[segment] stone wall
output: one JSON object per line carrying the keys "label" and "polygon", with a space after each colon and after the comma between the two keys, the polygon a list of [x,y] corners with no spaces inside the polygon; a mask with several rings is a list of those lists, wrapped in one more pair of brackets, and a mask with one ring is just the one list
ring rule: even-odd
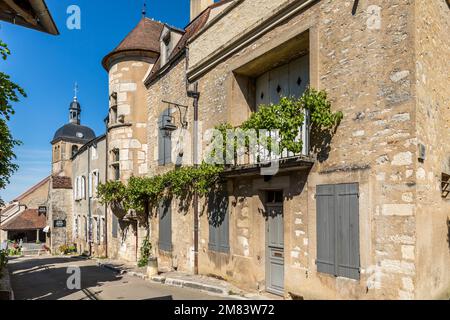
{"label": "stone wall", "polygon": [[[312,137],[312,144],[318,148],[317,161],[309,172],[299,170],[279,175],[268,183],[260,177],[230,179],[228,183],[230,194],[230,254],[214,253],[207,248],[209,239],[207,215],[203,211],[200,223],[200,273],[227,279],[246,289],[265,290],[265,222],[260,213],[263,208],[263,195],[265,190],[276,188],[284,191],[285,235],[285,297],[291,294],[308,298],[357,299],[408,299],[444,296],[448,286],[449,273],[448,268],[448,203],[440,198],[440,172],[449,171],[448,150],[438,139],[448,133],[449,113],[445,107],[448,103],[448,72],[435,72],[449,66],[446,58],[449,44],[445,34],[448,29],[448,8],[442,0],[433,3],[405,0],[361,0],[354,9],[354,0],[315,1],[304,7],[305,1],[271,1],[248,0],[234,3],[235,7],[219,20],[211,24],[190,43],[187,74],[198,82],[201,95],[199,115],[202,132],[226,121],[239,126],[254,109],[254,78],[280,63],[301,54],[309,54],[311,87],[326,90],[334,110],[344,112],[344,118],[334,136],[328,141]],[[319,184],[359,183],[360,251],[361,279],[356,281],[317,272],[316,193]],[[150,86],[148,94],[149,117],[148,140],[153,142],[157,136],[156,123],[161,99],[182,103],[186,101],[184,85],[184,62],[182,61]],[[190,241],[186,236],[192,223],[191,212],[173,217],[173,239],[174,251],[162,264],[173,264],[173,256],[189,250]],[[149,173],[156,174],[172,168],[157,166],[157,146],[149,149]],[[424,163],[419,162],[418,143],[426,145],[427,157]],[[190,259],[178,260],[177,267],[190,270]],[[152,223],[152,241],[157,241],[158,226]],[[242,38],[242,46],[229,47],[233,39]]]}
{"label": "stone wall", "polygon": [[[236,78],[233,72],[303,32],[309,31],[310,78],[312,87],[327,90],[334,109],[344,112],[344,118],[328,149],[318,155],[319,160],[306,179],[306,187],[303,192],[286,203],[292,202],[295,209],[286,211],[291,228],[286,227],[286,291],[309,298],[415,298],[412,287],[416,274],[414,250],[416,245],[416,223],[415,208],[416,194],[414,170],[417,162],[417,142],[414,126],[415,117],[414,82],[414,56],[409,48],[414,47],[414,8],[411,1],[368,1],[360,1],[356,13],[352,14],[353,1],[320,1],[298,14],[281,22],[275,27],[229,58],[216,66],[199,79],[201,94],[201,118],[209,127],[226,119],[232,123],[234,117],[243,115],[236,112],[227,113],[227,109],[235,108],[233,89]],[[361,281],[337,278],[317,273],[316,264],[315,203],[314,199],[316,184],[355,182],[360,183]],[[226,19],[236,21],[252,21],[252,16],[265,17],[266,7],[255,5],[257,1],[244,2],[229,13]],[[226,43],[233,32],[218,23],[202,34],[201,38],[216,37],[216,42]],[[258,268],[246,268],[245,278],[258,279]],[[216,273],[226,277],[224,264],[231,263],[232,259],[222,261]],[[204,57],[208,56],[210,48],[204,49],[199,39],[198,51],[206,50]],[[196,63],[191,61],[189,73],[196,73]],[[194,51],[197,39],[190,46],[190,52]],[[251,15],[243,6],[252,6]],[[250,106],[240,111],[247,114]],[[300,204],[308,199],[306,208]]]}
{"label": "stone wall", "polygon": [[[80,253],[92,251],[92,256],[101,257],[105,256],[106,252],[105,243],[106,239],[105,234],[105,226],[101,224],[100,237],[98,235],[97,228],[97,224],[102,222],[102,218],[105,218],[105,206],[101,204],[93,187],[93,196],[89,197],[89,184],[94,183],[89,180],[89,174],[96,170],[99,175],[99,183],[105,183],[106,179],[106,139],[103,138],[95,144],[96,148],[91,144],[87,147],[74,158],[72,164],[74,191],[75,189],[76,177],[85,177],[86,181],[86,197],[79,200],[74,199],[73,209],[73,213],[70,217],[72,221],[72,242],[77,244],[77,248]],[[88,221],[91,216],[91,250],[88,242],[86,239],[84,220]],[[79,220],[78,229],[78,234],[75,234],[75,218]]]}
{"label": "stone wall", "polygon": [[[448,35],[450,28],[450,10],[447,4],[443,1],[415,1],[415,19],[416,23],[415,40],[415,63],[416,117],[416,129],[418,142],[424,145],[426,149],[426,160],[422,163],[417,163],[415,169],[417,196],[417,223],[416,227],[417,237],[417,243],[415,252],[417,264],[417,275],[415,283],[416,298],[450,298],[450,231],[449,227],[450,211],[450,198],[445,199],[441,198],[441,173],[450,173],[450,147],[446,141],[450,134],[450,64],[449,60],[450,52],[450,39]],[[413,289],[413,283],[408,285]]]}
{"label": "stone wall", "polygon": [[[58,253],[61,245],[72,244],[72,221],[71,217],[73,210],[73,197],[71,189],[50,189],[49,195],[48,212],[47,220],[50,227],[50,237],[47,237],[47,244],[50,248],[52,253]],[[66,228],[54,228],[54,220],[66,220]]]}
{"label": "stone wall", "polygon": [[[149,148],[147,140],[147,123],[148,113],[146,103],[146,91],[143,81],[154,63],[154,59],[142,59],[138,57],[124,57],[114,64],[109,71],[109,87],[110,95],[117,93],[117,102],[110,98],[110,107],[117,106],[117,123],[110,122],[108,130],[108,149],[109,164],[113,162],[112,152],[115,148],[119,150],[120,179],[125,182],[132,176],[146,175],[148,171],[147,154]],[[136,235],[136,223],[121,221],[120,226],[120,234],[117,239],[113,239],[109,231],[107,239],[112,239],[108,252],[109,255],[131,261],[136,261],[138,248],[136,248],[139,235],[139,231]],[[113,168],[109,167],[109,180],[115,180]],[[111,219],[108,219],[108,231],[111,230]],[[112,217],[110,211],[107,217]]]}
{"label": "stone wall", "polygon": [[[147,104],[149,112],[147,137],[148,141],[156,142],[149,145],[148,156],[149,173],[152,175],[161,174],[170,170],[174,169],[175,165],[192,165],[192,144],[193,116],[192,99],[188,98],[186,92],[186,77],[185,73],[186,61],[184,57],[175,62],[171,70],[149,86],[147,94]],[[173,250],[169,253],[160,251],[158,247],[159,227],[159,217],[156,210],[152,211],[151,228],[151,240],[154,250],[158,254],[160,266],[164,270],[176,269],[180,271],[193,272],[194,264],[193,229],[192,200],[188,206],[188,212],[180,208],[182,204],[175,200],[172,204],[172,236]],[[180,120],[180,111],[176,108],[172,108],[172,113],[178,129],[171,133],[172,148],[172,163],[164,166],[158,165],[158,141],[159,127],[158,122],[160,115],[169,106],[161,101],[165,100],[187,106],[187,110],[181,108],[183,118],[185,111],[188,124],[188,129],[183,129]]]}

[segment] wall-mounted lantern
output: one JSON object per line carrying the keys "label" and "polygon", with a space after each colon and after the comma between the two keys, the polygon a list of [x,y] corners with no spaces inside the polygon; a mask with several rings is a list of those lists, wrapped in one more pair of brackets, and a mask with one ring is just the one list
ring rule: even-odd
{"label": "wall-mounted lantern", "polygon": [[172,115],[172,107],[174,107],[178,109],[180,116],[180,122],[182,126],[183,130],[184,129],[188,128],[187,115],[188,106],[183,105],[163,100],[162,102],[168,104],[168,114],[163,116],[162,120],[161,129],[167,131],[165,132],[169,132],[177,130],[177,128],[174,115],[173,117]]}

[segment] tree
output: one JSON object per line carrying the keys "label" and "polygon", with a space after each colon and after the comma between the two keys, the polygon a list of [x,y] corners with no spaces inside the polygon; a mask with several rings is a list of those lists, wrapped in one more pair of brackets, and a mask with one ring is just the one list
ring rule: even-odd
{"label": "tree", "polygon": [[[12,162],[17,158],[14,152],[14,147],[21,144],[21,142],[13,138],[8,126],[7,122],[14,113],[14,110],[12,104],[19,101],[19,96],[26,97],[25,91],[18,85],[10,80],[10,76],[0,71],[0,189],[4,189],[7,185],[11,176],[18,168],[18,166]],[[0,56],[5,61],[10,54],[10,52],[6,44],[0,40]],[[0,199],[0,205],[4,203],[0,197]]]}

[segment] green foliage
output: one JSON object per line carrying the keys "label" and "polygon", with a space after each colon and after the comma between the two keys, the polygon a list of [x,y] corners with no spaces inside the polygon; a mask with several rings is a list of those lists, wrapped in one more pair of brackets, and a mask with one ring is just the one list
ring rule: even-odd
{"label": "green foliage", "polygon": [[[15,83],[10,80],[10,76],[0,71],[0,189],[4,189],[9,182],[11,175],[18,169],[17,165],[12,162],[16,158],[13,151],[14,147],[20,144],[20,141],[14,140],[6,123],[14,113],[12,103],[19,102],[19,96],[27,97],[25,91]],[[0,56],[5,61],[10,54],[10,51],[5,43],[0,40]],[[0,198],[0,206],[3,202]]]}
{"label": "green foliage", "polygon": [[[145,207],[156,207],[161,200],[173,197],[183,199],[196,191],[202,198],[218,185],[224,166],[205,164],[195,167],[183,167],[175,169],[164,174],[150,177],[131,177],[127,185],[117,181],[112,181],[99,185],[98,194],[102,203],[120,203],[125,210],[135,209],[138,213],[145,211]],[[263,106],[246,121],[240,127],[245,130],[279,130],[281,138],[280,146],[281,150],[286,149],[295,153],[301,152],[303,143],[298,137],[299,131],[305,120],[305,110],[311,114],[311,125],[320,130],[331,130],[337,126],[342,117],[342,112],[333,113],[325,92],[308,88],[300,99],[282,98],[278,104]],[[224,138],[224,151],[226,148],[227,130],[234,130],[230,124],[221,124],[216,127],[222,134]],[[217,156],[212,153],[212,157]]]}
{"label": "green foliage", "polygon": [[14,248],[9,248],[8,251],[8,255],[11,256],[21,256],[22,252],[22,248],[20,247],[12,247]]}
{"label": "green foliage", "polygon": [[64,244],[59,247],[59,252],[65,255],[69,255],[72,254],[77,253],[77,250],[76,245],[68,245]]}
{"label": "green foliage", "polygon": [[140,251],[141,255],[139,260],[138,263],[138,267],[144,267],[148,265],[148,261],[151,255],[151,252],[152,246],[148,238],[146,238],[143,242]]}
{"label": "green foliage", "polygon": [[201,197],[205,195],[217,184],[224,167],[202,163],[199,167],[181,167],[163,174],[150,177],[131,177],[127,185],[117,181],[109,181],[104,184],[99,185],[98,192],[99,199],[103,204],[108,203],[117,202],[121,203],[126,210],[133,209],[139,212],[145,211],[145,206],[156,207],[161,200],[172,197],[179,198],[183,198],[188,194],[196,191]]}
{"label": "green foliage", "polygon": [[326,92],[308,88],[302,96],[298,99],[283,97],[278,104],[264,105],[260,106],[258,111],[252,114],[249,119],[242,124],[241,128],[245,130],[275,130],[279,130],[280,138],[280,150],[287,150],[294,153],[301,153],[303,146],[303,142],[299,137],[299,130],[304,124],[306,110],[310,115],[311,125],[320,130],[331,130],[339,123],[343,116],[341,112],[332,113],[331,108],[331,103],[328,101]]}
{"label": "green foliage", "polygon": [[2,276],[2,270],[6,267],[8,260],[8,252],[5,250],[0,250],[0,279]]}

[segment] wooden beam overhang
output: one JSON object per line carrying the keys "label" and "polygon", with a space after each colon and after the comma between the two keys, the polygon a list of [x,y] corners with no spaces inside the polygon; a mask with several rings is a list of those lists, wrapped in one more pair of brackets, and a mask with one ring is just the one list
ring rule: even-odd
{"label": "wooden beam overhang", "polygon": [[0,19],[7,22],[36,30],[58,36],[59,32],[56,26],[44,0],[0,0]]}

